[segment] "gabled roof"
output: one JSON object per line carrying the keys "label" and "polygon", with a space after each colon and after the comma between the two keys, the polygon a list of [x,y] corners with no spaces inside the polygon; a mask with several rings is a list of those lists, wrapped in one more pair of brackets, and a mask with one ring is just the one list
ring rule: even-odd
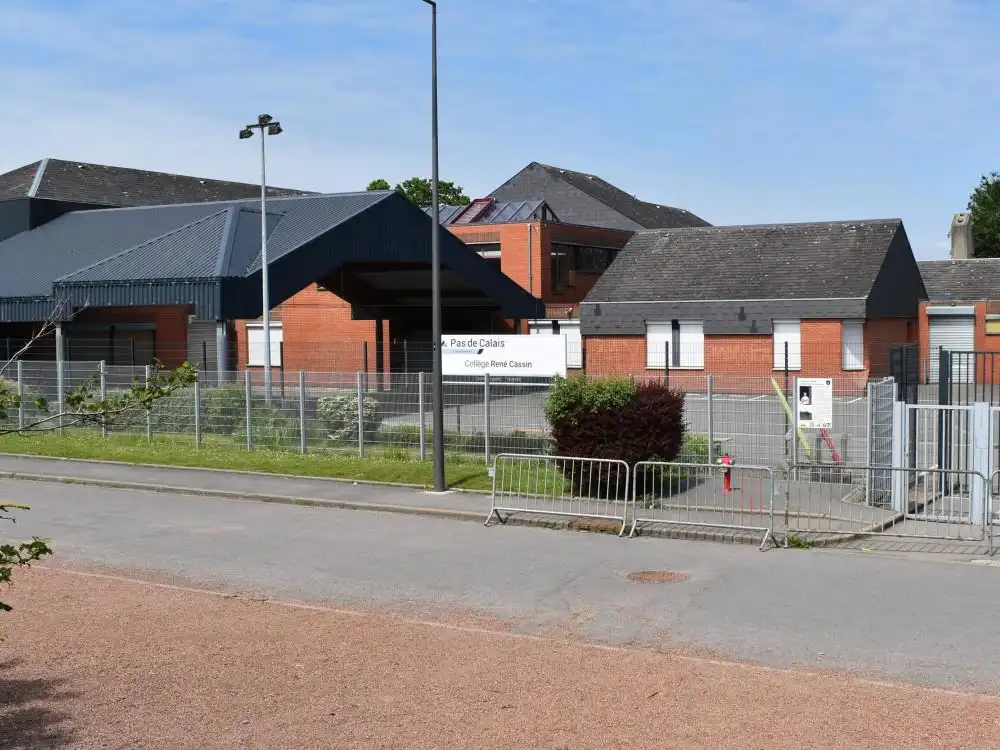
{"label": "gabled roof", "polygon": [[[480,199],[467,206],[439,205],[440,223],[445,226],[460,225],[478,225],[540,221],[548,221],[559,222],[558,218],[545,202],[540,200],[528,201],[500,201],[492,199]],[[424,210],[430,215],[433,209],[429,207]]]}
{"label": "gabled roof", "polygon": [[627,230],[700,226],[708,226],[709,223],[687,210],[643,201],[595,175],[579,172],[537,162],[533,162],[490,194],[499,200],[545,200],[563,222]]}
{"label": "gabled roof", "polygon": [[[18,234],[0,243],[0,262],[18,272],[0,275],[0,321],[37,321],[45,319],[60,300],[74,306],[192,305],[203,319],[251,318],[260,315],[261,217],[257,200],[89,210],[68,213],[36,229]],[[268,259],[274,305],[309,285],[351,264],[429,264],[431,233],[430,218],[396,192],[366,192],[281,198],[267,202]],[[448,233],[441,234],[441,258],[456,286],[513,318],[537,315],[538,301]]]}
{"label": "gabled roof", "polygon": [[637,232],[586,297],[588,303],[618,302],[849,299],[863,299],[869,295],[894,240],[903,227],[900,219],[883,220],[646,230]]}
{"label": "gabled roof", "polygon": [[[113,166],[47,158],[0,175],[0,200],[29,197],[113,207],[148,206],[170,204],[248,199],[261,195],[259,185],[218,180]],[[303,191],[269,187],[268,194],[275,197],[311,194]]]}
{"label": "gabled roof", "polygon": [[920,272],[930,301],[948,302],[1000,300],[1000,258],[973,258],[956,260],[926,261],[919,263]]}

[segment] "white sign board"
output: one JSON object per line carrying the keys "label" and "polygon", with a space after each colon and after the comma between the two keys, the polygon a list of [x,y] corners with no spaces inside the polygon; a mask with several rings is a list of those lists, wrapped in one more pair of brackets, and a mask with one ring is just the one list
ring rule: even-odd
{"label": "white sign board", "polygon": [[797,423],[800,428],[833,429],[833,397],[832,380],[828,378],[798,378],[796,382],[796,407]]}
{"label": "white sign board", "polygon": [[444,375],[478,375],[530,377],[540,377],[567,376],[567,353],[566,336],[494,335],[458,335],[442,335],[442,371]]}

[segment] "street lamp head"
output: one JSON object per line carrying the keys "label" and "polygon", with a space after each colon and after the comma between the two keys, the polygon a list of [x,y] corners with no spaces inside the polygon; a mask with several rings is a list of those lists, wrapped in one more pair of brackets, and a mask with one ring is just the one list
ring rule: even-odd
{"label": "street lamp head", "polygon": [[271,115],[267,114],[260,114],[258,117],[258,123],[261,127],[267,125],[272,122],[273,119]]}
{"label": "street lamp head", "polygon": [[253,135],[253,129],[249,127],[245,127],[245,128],[239,131],[239,139],[242,140],[251,138]]}
{"label": "street lamp head", "polygon": [[436,8],[436,0],[423,0],[424,2],[433,7]]}
{"label": "street lamp head", "polygon": [[283,130],[280,123],[271,123],[268,127],[267,131],[268,135],[272,136],[282,134]]}

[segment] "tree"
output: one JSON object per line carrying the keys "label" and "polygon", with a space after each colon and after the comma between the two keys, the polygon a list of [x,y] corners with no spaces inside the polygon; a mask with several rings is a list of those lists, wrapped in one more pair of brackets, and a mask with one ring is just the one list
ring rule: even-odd
{"label": "tree", "polygon": [[[132,423],[151,409],[156,401],[194,383],[197,371],[187,362],[171,372],[166,372],[158,362],[152,378],[135,381],[125,389],[101,395],[96,375],[67,392],[57,411],[52,413],[48,402],[42,394],[31,400],[39,415],[28,421],[19,420],[10,427],[10,417],[19,413],[25,397],[6,374],[38,341],[52,332],[61,315],[61,305],[52,315],[12,357],[0,366],[0,435],[16,433],[34,433],[79,426],[106,427]],[[36,538],[26,542],[0,545],[0,585],[11,583],[14,568],[27,567],[52,552],[49,540]],[[16,521],[11,510],[28,510],[28,506],[0,503],[0,521]],[[10,605],[0,601],[0,612],[10,611]]]}
{"label": "tree", "polygon": [[[422,208],[428,208],[432,202],[432,185],[430,179],[413,177],[397,185],[394,189],[401,193],[412,203]],[[471,202],[461,186],[449,181],[439,181],[439,201],[441,205],[467,205]],[[388,181],[380,178],[374,180],[368,185],[367,190],[386,190],[390,189]]]}
{"label": "tree", "polygon": [[984,175],[979,184],[970,196],[968,206],[971,216],[973,243],[976,257],[1000,257],[1000,173],[992,172],[988,176]]}

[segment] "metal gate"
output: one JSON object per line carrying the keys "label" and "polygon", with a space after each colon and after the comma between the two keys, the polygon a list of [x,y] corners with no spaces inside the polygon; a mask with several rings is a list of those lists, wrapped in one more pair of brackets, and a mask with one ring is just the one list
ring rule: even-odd
{"label": "metal gate", "polygon": [[869,382],[868,387],[869,421],[868,428],[868,454],[867,462],[874,467],[884,467],[884,469],[874,469],[866,474],[866,494],[868,504],[875,506],[888,506],[891,502],[892,476],[889,470],[893,464],[893,434],[894,406],[898,389],[895,380],[891,377]]}

